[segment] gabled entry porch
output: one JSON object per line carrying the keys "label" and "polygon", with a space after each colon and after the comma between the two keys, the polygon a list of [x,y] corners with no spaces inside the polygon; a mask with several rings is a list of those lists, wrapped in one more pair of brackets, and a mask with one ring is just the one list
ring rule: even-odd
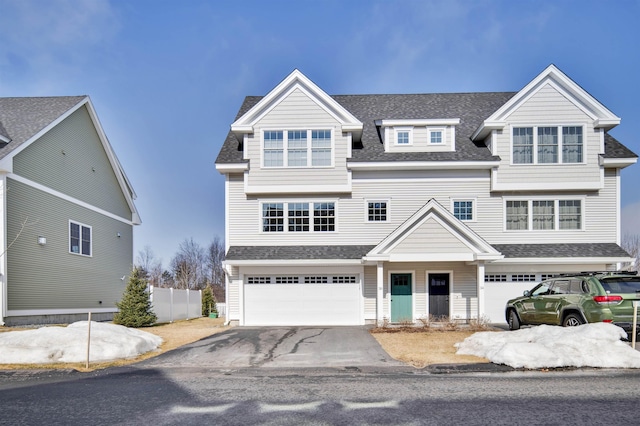
{"label": "gabled entry porch", "polygon": [[365,265],[376,265],[376,322],[414,322],[421,318],[429,316],[465,319],[479,318],[483,315],[484,263],[500,259],[502,255],[467,226],[452,215],[448,210],[432,199],[365,256]]}

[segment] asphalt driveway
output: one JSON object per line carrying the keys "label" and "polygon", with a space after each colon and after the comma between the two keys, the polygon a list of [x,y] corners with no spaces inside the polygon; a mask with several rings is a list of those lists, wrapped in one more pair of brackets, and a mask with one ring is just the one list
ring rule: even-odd
{"label": "asphalt driveway", "polygon": [[392,359],[369,333],[367,327],[236,327],[224,332],[212,336],[142,362],[145,367],[160,367],[164,366],[181,367],[204,367],[224,369],[231,368],[302,368],[335,367],[348,368],[405,366],[405,364]]}

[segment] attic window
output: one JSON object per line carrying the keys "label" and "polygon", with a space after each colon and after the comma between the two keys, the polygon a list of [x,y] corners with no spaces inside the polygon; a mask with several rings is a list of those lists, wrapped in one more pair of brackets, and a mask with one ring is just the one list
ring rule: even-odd
{"label": "attic window", "polygon": [[442,144],[444,141],[443,137],[444,133],[444,129],[429,129],[428,134],[429,134],[428,139],[429,143],[432,144]]}
{"label": "attic window", "polygon": [[412,128],[395,128],[395,145],[412,145],[413,141]]}

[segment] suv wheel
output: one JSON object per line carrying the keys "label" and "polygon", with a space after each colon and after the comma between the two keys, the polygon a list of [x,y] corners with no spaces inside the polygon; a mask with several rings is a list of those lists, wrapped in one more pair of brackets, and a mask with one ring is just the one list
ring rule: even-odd
{"label": "suv wheel", "polygon": [[520,322],[518,317],[515,311],[510,309],[509,314],[509,319],[508,323],[510,331],[511,330],[518,330],[520,327]]}
{"label": "suv wheel", "polygon": [[563,321],[563,326],[567,327],[578,326],[584,324],[584,322],[580,315],[573,313],[571,313],[566,316]]}

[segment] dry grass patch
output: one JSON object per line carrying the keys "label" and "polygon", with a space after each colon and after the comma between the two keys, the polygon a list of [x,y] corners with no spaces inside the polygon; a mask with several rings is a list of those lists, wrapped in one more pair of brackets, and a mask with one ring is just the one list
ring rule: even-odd
{"label": "dry grass patch", "polygon": [[487,359],[473,356],[461,355],[456,355],[455,343],[461,342],[467,337],[475,333],[472,331],[437,331],[425,332],[418,327],[413,330],[405,330],[397,332],[372,333],[373,337],[377,340],[385,351],[393,358],[411,365],[417,368],[422,368],[431,364],[462,363],[476,363],[489,362]]}
{"label": "dry grass patch", "polygon": [[[0,369],[6,370],[13,369],[74,369],[79,371],[86,372],[109,367],[122,366],[138,362],[150,358],[154,357],[160,354],[224,331],[231,327],[224,326],[224,318],[218,318],[214,319],[204,317],[191,320],[179,321],[173,323],[157,325],[149,327],[139,328],[139,330],[151,333],[161,337],[163,342],[159,349],[139,356],[135,358],[125,359],[96,363],[91,363],[89,369],[85,368],[85,363],[63,363],[41,364],[0,364]],[[26,329],[24,328],[0,327],[0,331],[7,332],[21,331]]]}

